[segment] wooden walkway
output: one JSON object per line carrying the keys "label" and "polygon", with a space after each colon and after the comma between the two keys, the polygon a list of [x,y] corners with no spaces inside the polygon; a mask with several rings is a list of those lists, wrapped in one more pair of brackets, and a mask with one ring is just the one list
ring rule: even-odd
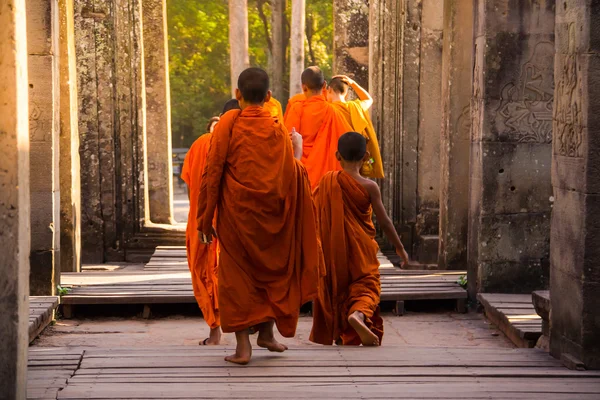
{"label": "wooden walkway", "polygon": [[53,314],[59,304],[59,297],[55,296],[29,296],[29,342],[31,343],[51,322],[53,318]]}
{"label": "wooden walkway", "polygon": [[232,350],[219,347],[180,347],[145,348],[86,349],[31,348],[27,398],[34,399],[287,399],[541,399],[547,400],[570,399],[600,399],[600,371],[571,371],[542,351],[534,349],[511,349],[412,347],[351,348],[308,346],[293,348],[283,354],[273,354],[260,349],[255,351],[253,362],[246,368],[225,363],[222,358]]}
{"label": "wooden walkway", "polygon": [[[130,272],[124,271],[69,273],[62,275],[62,285],[72,290],[61,298],[65,317],[70,317],[73,306],[84,304],[141,304],[147,306],[154,304],[183,303],[195,303],[186,257],[185,247],[158,247],[150,261],[142,269]],[[403,314],[405,301],[414,300],[456,300],[459,311],[465,311],[465,301],[468,293],[456,283],[464,271],[435,271],[401,270],[393,266],[385,256],[380,254],[382,294],[382,301],[395,301],[398,314]],[[145,309],[145,314],[149,316],[149,311]]]}
{"label": "wooden walkway", "polygon": [[493,323],[518,347],[531,348],[535,346],[539,338],[542,334],[542,319],[537,313],[533,304],[531,295],[502,294],[480,293],[477,297],[479,301],[483,306],[486,317]]}

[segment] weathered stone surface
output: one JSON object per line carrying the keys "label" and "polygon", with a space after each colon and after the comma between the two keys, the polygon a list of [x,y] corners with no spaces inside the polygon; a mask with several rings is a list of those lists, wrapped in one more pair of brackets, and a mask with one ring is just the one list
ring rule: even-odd
{"label": "weathered stone surface", "polygon": [[29,308],[28,304],[29,286],[30,221],[29,216],[29,152],[28,99],[26,9],[25,0],[9,0],[0,2],[0,73],[0,155],[0,227],[0,285],[2,292],[0,299],[0,352],[2,359],[0,366],[0,386],[3,398],[12,399],[24,399],[26,395],[26,381]]}
{"label": "weathered stone surface", "polygon": [[77,83],[74,26],[73,0],[59,0],[59,25],[60,35],[59,46],[60,68],[60,147],[60,253],[61,271],[68,272],[76,272],[80,271],[81,245],[81,204],[80,181],[79,137],[78,126]]}
{"label": "weathered stone surface", "polygon": [[473,0],[444,0],[444,18],[441,107],[442,115],[440,146],[440,220],[439,233],[440,239],[438,263],[440,268],[465,268],[467,260],[467,239],[469,192],[468,186],[470,142],[470,100],[472,91],[473,49]]}
{"label": "weathered stone surface", "polygon": [[302,93],[301,82],[301,75],[304,69],[305,57],[305,51],[304,47],[305,39],[305,8],[306,0],[292,0],[291,5],[290,50],[290,88],[289,93],[290,97],[298,93]]}
{"label": "weathered stone surface", "polygon": [[470,292],[503,291],[517,293],[527,293],[534,289],[544,289],[548,279],[549,238],[548,233],[552,196],[551,181],[549,172],[552,136],[551,122],[554,87],[553,81],[554,1],[529,1],[517,3],[511,0],[496,1],[482,0],[476,2],[474,83],[471,107],[471,153],[468,263]]}
{"label": "weathered stone surface", "polygon": [[[56,0],[36,0],[27,3],[27,31],[31,46],[28,46],[29,108],[30,149],[31,233],[31,274],[30,289],[32,295],[53,295],[60,280],[60,228],[59,137],[60,133],[59,114],[60,97],[59,93],[58,24],[58,4]],[[41,38],[40,32],[47,36]]]}
{"label": "weathered stone surface", "polygon": [[230,47],[231,83],[232,97],[235,97],[235,92],[239,75],[249,66],[248,41],[248,7],[247,0],[229,1],[229,39]]}
{"label": "weathered stone surface", "polygon": [[[145,203],[147,188],[145,181],[147,164],[145,134],[146,117],[145,110],[145,85],[143,67],[142,13],[140,0],[102,0],[91,3],[87,0],[80,0],[75,4],[76,26],[76,48],[78,63],[78,87],[81,170],[82,210],[82,250],[83,262],[98,262],[124,259],[127,242],[140,229],[147,217]],[[106,85],[98,85],[97,82],[110,82]]]}
{"label": "weathered stone surface", "polygon": [[146,126],[147,148],[152,149],[147,155],[148,163],[148,169],[153,172],[147,176],[150,222],[169,224],[174,223],[173,216],[173,194],[170,97],[168,58],[168,42],[166,6],[166,0],[143,0],[143,25],[146,110]]}
{"label": "weathered stone surface", "polygon": [[369,54],[369,4],[368,0],[334,0],[333,4],[334,16],[334,62],[333,69],[336,74],[345,74],[351,77],[360,85],[365,88],[368,88],[369,73],[368,74]]}

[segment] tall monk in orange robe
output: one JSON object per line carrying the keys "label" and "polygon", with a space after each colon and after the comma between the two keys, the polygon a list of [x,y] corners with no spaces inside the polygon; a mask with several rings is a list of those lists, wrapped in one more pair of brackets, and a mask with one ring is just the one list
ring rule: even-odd
{"label": "tall monk in orange robe", "polygon": [[373,209],[381,227],[405,264],[409,262],[408,256],[382,203],[379,188],[375,182],[361,176],[360,170],[367,156],[365,139],[360,133],[350,132],[340,137],[337,156],[344,170],[326,173],[314,193],[326,271],[321,277],[318,296],[313,305],[313,326],[309,340],[326,345],[336,344],[373,346],[380,345],[383,335],[383,321],[379,315],[380,285],[379,265],[377,254],[379,249],[375,237],[376,232],[372,220]]}
{"label": "tall monk in orange robe", "polygon": [[[338,75],[333,77],[328,86],[327,97],[328,101],[340,110],[354,131],[362,134],[367,140],[367,150],[371,156],[364,164],[361,171],[362,175],[369,178],[383,178],[384,174],[383,165],[377,136],[368,111],[373,104],[373,100],[369,93],[348,76],[342,75]],[[350,86],[357,95],[358,99],[350,101],[346,101]]]}
{"label": "tall monk in orange robe", "polygon": [[326,100],[323,90],[327,87],[322,71],[317,67],[309,67],[302,74],[302,88],[306,100],[295,102],[291,107],[284,123],[290,132],[294,127],[303,137],[303,154],[302,161],[306,167],[312,187],[316,186],[323,175],[329,171],[339,170],[341,167],[335,156],[337,141],[343,133],[353,130],[339,110]]}
{"label": "tall monk in orange robe", "polygon": [[270,99],[269,78],[265,71],[258,68],[249,68],[240,74],[236,95],[242,110],[225,113],[214,131],[207,164],[198,211],[198,231],[204,243],[212,242],[214,210],[218,209],[216,229],[220,248],[218,288],[221,325],[224,332],[235,332],[237,343],[236,354],[226,357],[226,361],[241,364],[249,363],[252,353],[252,347],[249,340],[249,327],[256,327],[258,331],[257,345],[276,352],[283,352],[288,348],[276,341],[273,334],[274,323],[285,338],[295,336],[300,307],[316,296],[319,268],[323,268],[310,185],[304,166],[294,158],[293,141],[283,125],[263,108],[263,104]]}

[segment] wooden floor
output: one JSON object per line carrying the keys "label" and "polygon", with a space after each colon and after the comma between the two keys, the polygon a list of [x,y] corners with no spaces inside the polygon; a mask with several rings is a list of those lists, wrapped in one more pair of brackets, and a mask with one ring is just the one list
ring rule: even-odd
{"label": "wooden floor", "polygon": [[[67,273],[62,275],[62,285],[72,290],[61,298],[65,311],[65,315],[69,315],[71,307],[80,304],[140,304],[195,303],[184,247],[158,247],[150,261],[142,269],[131,271],[127,270],[105,271],[90,271],[79,273]],[[429,299],[438,300],[455,300],[464,306],[464,301],[467,297],[466,291],[457,284],[458,278],[466,273],[462,271],[401,270],[393,266],[385,256],[380,254],[382,294],[382,301],[397,301],[397,310],[402,311],[404,301]]]}
{"label": "wooden floor", "polygon": [[538,339],[542,334],[542,319],[536,312],[530,295],[480,293],[477,297],[479,301],[482,305],[487,318],[492,322],[514,343],[519,347],[531,348],[535,346]]}
{"label": "wooden floor", "polygon": [[29,386],[28,399],[314,399],[557,399],[600,399],[600,371],[571,371],[542,351],[534,349],[507,349],[416,347],[349,348],[310,346],[294,348],[283,354],[272,354],[260,349],[256,350],[251,365],[243,367],[225,363],[222,358],[232,350],[218,347],[197,347],[181,346],[149,349],[134,348],[95,349],[30,348]]}
{"label": "wooden floor", "polygon": [[29,342],[31,343],[52,321],[54,312],[58,306],[59,302],[59,297],[55,296],[29,296]]}

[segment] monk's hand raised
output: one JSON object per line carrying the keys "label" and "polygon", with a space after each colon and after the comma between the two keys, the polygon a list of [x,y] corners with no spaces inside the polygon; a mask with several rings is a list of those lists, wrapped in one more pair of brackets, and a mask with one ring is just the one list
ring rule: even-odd
{"label": "monk's hand raised", "polygon": [[410,263],[409,255],[408,254],[404,248],[399,248],[401,249],[396,249],[396,251],[397,255],[401,257],[402,261],[401,266],[401,268],[409,267],[408,266]]}
{"label": "monk's hand raised", "polygon": [[199,231],[198,233],[199,239],[202,244],[208,244],[212,243],[212,232],[211,232],[207,234],[204,233]]}
{"label": "monk's hand raised", "polygon": [[292,141],[294,156],[298,161],[302,158],[303,150],[303,139],[300,133],[298,133],[295,129],[295,127],[293,127],[291,133],[290,131],[290,136]]}

